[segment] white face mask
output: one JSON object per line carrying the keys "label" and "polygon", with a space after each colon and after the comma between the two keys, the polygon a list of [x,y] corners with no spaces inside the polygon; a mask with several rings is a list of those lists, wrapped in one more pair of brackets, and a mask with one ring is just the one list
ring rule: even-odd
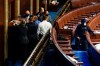
{"label": "white face mask", "polygon": [[86,26],[86,22],[85,21],[84,26]]}

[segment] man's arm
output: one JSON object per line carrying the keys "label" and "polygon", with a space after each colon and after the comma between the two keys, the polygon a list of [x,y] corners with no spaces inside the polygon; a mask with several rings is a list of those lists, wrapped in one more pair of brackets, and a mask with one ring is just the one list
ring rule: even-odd
{"label": "man's arm", "polygon": [[87,29],[90,34],[95,35],[93,31],[91,30],[89,26],[87,26]]}

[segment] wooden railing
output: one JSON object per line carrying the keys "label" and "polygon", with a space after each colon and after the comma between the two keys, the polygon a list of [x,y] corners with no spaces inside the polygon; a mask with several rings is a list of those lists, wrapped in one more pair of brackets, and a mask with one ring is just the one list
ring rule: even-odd
{"label": "wooden railing", "polygon": [[97,33],[97,31],[100,31],[99,26],[100,28],[100,14],[98,14],[98,15],[94,17],[94,18],[89,21],[88,25],[90,28],[91,30],[92,28],[92,32],[93,30],[95,35],[91,35],[88,37],[90,37],[89,41],[91,45],[95,50],[96,52],[100,54],[100,51],[97,50],[94,45],[98,44],[99,42],[100,44],[100,33]]}
{"label": "wooden railing", "polygon": [[92,62],[92,65],[95,66],[99,66],[100,64],[100,52],[98,51],[97,50],[93,44],[92,40],[91,42],[90,34],[88,32],[86,35],[88,43],[88,53],[90,58]]}
{"label": "wooden railing", "polygon": [[[57,35],[59,35],[56,30],[54,27],[52,30],[52,34],[51,34],[53,42],[59,53],[61,53],[61,55],[65,60],[66,58],[65,62],[64,64],[63,62],[64,66],[70,65],[68,66],[82,66],[83,62],[78,61],[77,58],[79,57],[76,57],[71,49],[71,40],[67,35],[67,39],[63,40],[64,39],[59,39],[59,36]],[[71,58],[72,58],[76,60],[77,61],[73,61]],[[70,33],[69,29],[68,32]],[[70,59],[69,56],[71,57]],[[67,33],[66,32],[66,34],[67,34]],[[61,37],[61,36],[60,35],[60,37]],[[71,36],[70,35],[70,37],[71,37]],[[65,47],[64,48],[64,46],[65,46]],[[65,48],[66,48],[66,49],[65,50]],[[70,48],[70,49],[69,50],[69,48]]]}
{"label": "wooden railing", "polygon": [[68,58],[68,57],[62,50],[59,46],[58,42],[57,41],[57,36],[58,38],[56,30],[54,27],[52,30],[52,39],[54,43],[54,45],[55,45],[57,49],[67,61],[66,63],[68,63],[69,60],[69,63],[72,65],[70,66],[75,66],[76,65],[73,61]]}
{"label": "wooden railing", "polygon": [[75,8],[85,6],[95,4],[100,2],[99,0],[71,0],[72,6],[73,7]]}
{"label": "wooden railing", "polygon": [[89,26],[93,31],[96,30],[96,25],[97,27],[100,23],[100,14],[98,14],[98,15],[94,17],[94,18],[90,20],[88,24]]}

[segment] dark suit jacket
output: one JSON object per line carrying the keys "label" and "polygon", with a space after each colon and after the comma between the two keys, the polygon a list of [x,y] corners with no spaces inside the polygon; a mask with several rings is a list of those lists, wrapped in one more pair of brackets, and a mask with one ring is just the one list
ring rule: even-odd
{"label": "dark suit jacket", "polygon": [[37,39],[37,31],[38,25],[35,24],[35,21],[34,23],[30,22],[28,24],[27,22],[28,30],[28,35],[29,39],[33,41],[33,40]]}

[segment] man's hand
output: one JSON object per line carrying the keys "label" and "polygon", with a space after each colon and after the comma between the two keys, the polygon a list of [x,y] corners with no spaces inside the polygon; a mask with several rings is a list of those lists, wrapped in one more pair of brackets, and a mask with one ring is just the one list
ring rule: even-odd
{"label": "man's hand", "polygon": [[80,40],[80,37],[77,37],[78,40]]}

